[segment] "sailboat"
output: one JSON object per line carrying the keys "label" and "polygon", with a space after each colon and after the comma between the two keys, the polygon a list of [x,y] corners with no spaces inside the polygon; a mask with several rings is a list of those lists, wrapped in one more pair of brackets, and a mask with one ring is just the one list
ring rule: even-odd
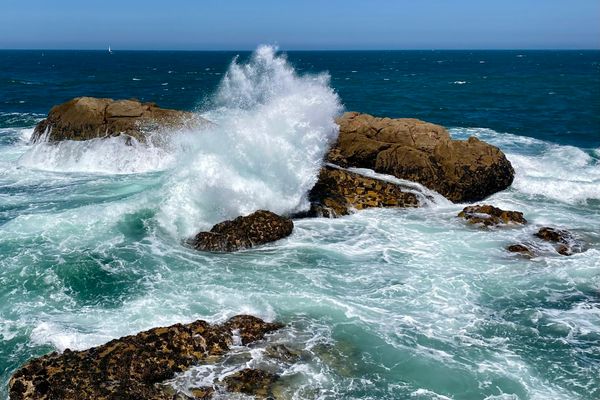
{"label": "sailboat", "polygon": [[109,44],[108,49],[109,54],[113,54],[113,53],[111,49],[110,45]]}

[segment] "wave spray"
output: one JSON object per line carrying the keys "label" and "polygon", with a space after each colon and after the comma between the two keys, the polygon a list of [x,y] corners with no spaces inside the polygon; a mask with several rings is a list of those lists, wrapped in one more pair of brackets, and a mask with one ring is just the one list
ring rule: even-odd
{"label": "wave spray", "polygon": [[328,74],[308,75],[299,76],[282,55],[278,55],[273,47],[261,46],[254,53],[248,62],[243,64],[234,59],[223,79],[211,103],[211,109],[203,115],[216,124],[210,128],[175,136],[175,147],[180,149],[179,161],[162,190],[166,191],[157,217],[162,226],[177,237],[185,237],[216,222],[260,209],[267,209],[277,213],[284,213],[308,207],[306,194],[315,183],[325,153],[338,134],[335,118],[343,110],[339,98],[330,86]]}

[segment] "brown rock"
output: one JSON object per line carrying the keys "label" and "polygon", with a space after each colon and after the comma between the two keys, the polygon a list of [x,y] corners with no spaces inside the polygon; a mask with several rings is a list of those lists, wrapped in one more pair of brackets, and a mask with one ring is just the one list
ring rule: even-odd
{"label": "brown rock", "polygon": [[231,252],[249,248],[281,239],[291,235],[293,228],[293,224],[292,220],[278,215],[269,211],[259,210],[247,216],[241,216],[235,219],[222,222],[212,227],[211,232],[200,232],[192,239],[187,242],[198,250],[205,251]]}
{"label": "brown rock", "polygon": [[350,166],[368,168],[403,179],[412,180],[436,191],[454,202],[477,201],[508,187],[513,181],[514,171],[510,163],[499,149],[473,137],[466,141],[456,141],[451,139],[447,131],[441,126],[413,119],[400,119],[380,118],[354,112],[345,114],[337,120],[341,128],[337,143],[330,151],[327,157],[328,161],[345,167]]}
{"label": "brown rock", "polygon": [[349,214],[353,210],[360,210],[373,207],[418,207],[419,203],[414,193],[403,191],[401,187],[392,183],[372,178],[345,170],[328,166],[321,169],[317,183],[309,193],[309,199],[311,203],[311,209],[305,216],[315,216],[336,217]]}
{"label": "brown rock", "polygon": [[534,253],[526,246],[521,244],[515,244],[507,247],[508,252],[518,253],[528,257],[533,257]]}
{"label": "brown rock", "polygon": [[585,245],[582,240],[577,239],[570,231],[548,227],[543,227],[534,235],[542,240],[556,244],[554,245],[555,249],[560,255],[569,256],[579,252],[585,251]]}
{"label": "brown rock", "polygon": [[223,382],[225,385],[227,391],[246,394],[261,399],[267,398],[273,395],[273,386],[280,376],[261,370],[246,368],[224,378]]}
{"label": "brown rock", "polygon": [[213,387],[205,386],[206,387],[193,388],[191,391],[191,395],[192,393],[194,399],[197,400],[204,400],[211,399],[215,391]]}
{"label": "brown rock", "polygon": [[465,219],[472,224],[482,224],[486,226],[492,226],[510,224],[526,224],[527,222],[523,215],[523,213],[515,211],[508,211],[500,209],[491,205],[476,205],[465,207],[457,216]]}
{"label": "brown rock", "polygon": [[248,316],[237,316],[222,325],[211,325],[204,321],[199,320],[189,324],[178,324],[168,327],[156,328],[133,335],[111,341],[103,345],[82,351],[65,350],[62,354],[54,353],[31,360],[14,374],[9,383],[10,399],[15,400],[48,400],[52,399],[71,400],[104,399],[173,399],[173,394],[163,386],[158,384],[208,357],[221,355],[228,350],[233,341],[231,327],[253,333],[246,336],[246,343],[263,338],[265,334],[279,328],[280,324],[267,323],[257,318]]}
{"label": "brown rock", "polygon": [[569,256],[573,254],[573,252],[570,246],[563,244],[559,244],[556,248],[557,252],[562,255]]}
{"label": "brown rock", "polygon": [[541,227],[535,236],[545,241],[559,243],[563,243],[565,244],[569,242],[573,239],[572,235],[567,231],[553,228],[549,227]]}
{"label": "brown rock", "polygon": [[240,315],[232,317],[223,326],[230,331],[237,331],[237,332],[241,338],[242,344],[245,345],[262,339],[266,333],[277,330],[283,327],[283,325],[278,323],[267,323],[259,318],[249,315]]}
{"label": "brown rock", "polygon": [[265,354],[271,358],[276,359],[282,362],[293,363],[299,360],[302,354],[301,352],[296,350],[292,349],[284,344],[270,344],[265,349]]}
{"label": "brown rock", "polygon": [[155,103],[144,103],[134,100],[116,100],[104,98],[78,97],[56,106],[51,109],[47,117],[36,126],[32,138],[33,142],[45,139],[51,142],[66,140],[84,140],[126,134],[139,140],[144,140],[147,133],[159,130],[163,128],[176,129],[207,124],[207,121],[189,112],[159,108]]}

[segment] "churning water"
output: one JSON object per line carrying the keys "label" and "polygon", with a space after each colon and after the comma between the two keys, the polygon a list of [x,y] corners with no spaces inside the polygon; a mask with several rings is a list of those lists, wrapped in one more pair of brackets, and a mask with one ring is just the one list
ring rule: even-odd
{"label": "churning water", "polygon": [[[488,128],[451,128],[454,139],[475,135],[503,149],[517,171],[513,187],[485,201],[500,207],[523,211],[530,224],[523,228],[483,230],[467,226],[455,216],[464,205],[452,204],[408,182],[400,182],[430,199],[421,209],[373,209],[338,219],[296,220],[293,236],[263,247],[234,254],[199,253],[181,245],[184,238],[219,221],[263,207],[282,214],[306,208],[306,193],[314,184],[323,156],[338,132],[332,119],[343,111],[342,100],[332,86],[360,74],[381,77],[390,91],[395,67],[386,54],[372,53],[374,68],[354,74],[359,66],[348,64],[346,77],[333,66],[332,74],[297,72],[304,63],[318,63],[323,54],[298,54],[292,63],[269,47],[260,47],[252,56],[234,60],[224,72],[221,61],[195,67],[182,61],[173,65],[140,53],[145,67],[126,77],[132,91],[156,73],[156,65],[183,75],[164,85],[165,76],[155,77],[158,90],[182,86],[194,73],[210,75],[219,83],[196,111],[216,124],[194,131],[173,132],[158,144],[125,143],[124,138],[31,145],[28,139],[41,110],[3,112],[0,134],[0,366],[2,370],[0,396],[6,396],[6,384],[12,372],[30,358],[55,349],[82,349],[151,327],[201,319],[220,321],[237,313],[249,313],[288,324],[273,339],[303,353],[300,362],[290,365],[264,357],[262,345],[249,351],[237,348],[236,360],[282,373],[283,395],[291,399],[592,399],[600,397],[600,148],[585,145],[499,132]],[[586,241],[588,251],[565,258],[551,254],[529,261],[507,253],[504,246],[526,240],[543,224],[567,228]],[[181,387],[209,382],[235,368],[227,362],[195,368],[176,378],[172,383]],[[450,90],[468,90],[479,81],[463,71],[443,73],[442,82],[469,81]],[[371,90],[358,84],[353,102]],[[443,55],[466,63],[460,52]],[[490,61],[485,67],[473,62],[473,68],[495,68]],[[403,53],[397,53],[397,64],[403,64]],[[339,93],[350,90],[346,82]]]}

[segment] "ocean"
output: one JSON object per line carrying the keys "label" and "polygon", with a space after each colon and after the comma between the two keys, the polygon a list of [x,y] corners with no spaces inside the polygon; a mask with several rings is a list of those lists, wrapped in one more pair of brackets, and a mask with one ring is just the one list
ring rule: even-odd
{"label": "ocean", "polygon": [[[305,354],[296,365],[270,365],[282,375],[284,399],[596,399],[600,397],[600,51],[419,51],[277,52],[268,46],[252,52],[40,51],[0,51],[0,398],[6,398],[9,376],[28,359],[56,350],[83,349],[149,328],[200,319],[217,322],[244,312],[287,324],[273,339]],[[467,225],[455,216],[464,206],[437,197],[426,207],[415,209],[371,209],[338,219],[304,219],[295,221],[294,234],[282,241],[234,254],[206,254],[185,247],[184,239],[220,221],[264,207],[284,214],[301,209],[333,136],[332,119],[344,111],[358,111],[380,116],[417,118],[446,126],[455,140],[475,136],[503,149],[517,172],[512,187],[484,201],[504,209],[523,211],[529,223],[526,227],[484,230]],[[34,127],[52,106],[81,95],[154,101],[162,107],[194,111],[217,123],[218,129],[175,133],[162,145],[126,144],[123,138],[54,144],[28,143]],[[506,245],[526,241],[541,225],[566,228],[585,241],[587,250],[569,257],[550,255],[529,260],[505,252]],[[175,387],[202,385],[231,371],[231,364],[198,366],[174,379]],[[269,363],[260,346],[241,355],[251,367]]]}

